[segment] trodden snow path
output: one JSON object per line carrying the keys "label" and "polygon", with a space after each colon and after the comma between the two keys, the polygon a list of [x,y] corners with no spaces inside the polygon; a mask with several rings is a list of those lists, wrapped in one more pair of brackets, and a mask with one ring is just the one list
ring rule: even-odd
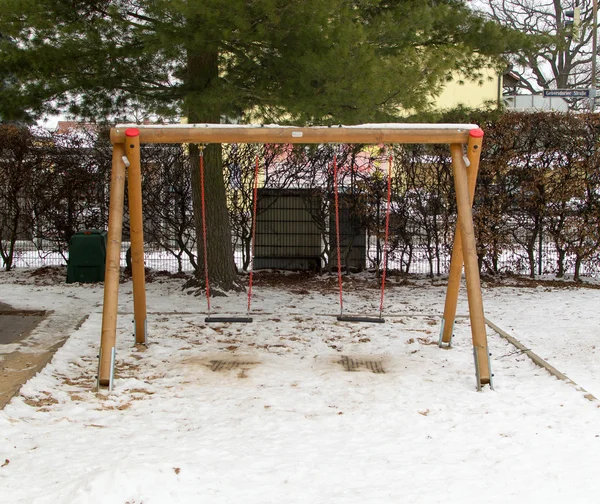
{"label": "trodden snow path", "polygon": [[[452,350],[436,347],[445,288],[424,281],[390,286],[386,305],[392,314],[385,324],[349,324],[316,313],[337,313],[335,292],[313,286],[256,287],[254,324],[203,324],[201,301],[181,292],[177,281],[148,284],[150,346],[145,351],[132,347],[130,315],[119,317],[116,384],[114,392],[93,393],[101,317],[97,289],[63,286],[10,285],[13,303],[73,305],[73,296],[92,307],[90,317],[69,339],[46,368],[28,383],[0,414],[0,466],[0,501],[14,503],[135,503],[196,502],[418,503],[595,502],[600,488],[596,472],[600,464],[600,408],[572,386],[549,375],[488,329],[495,389],[476,393],[469,324],[458,318]],[[554,336],[556,320],[568,316],[559,307],[571,302],[577,306],[570,328],[573,368],[581,374],[580,384],[594,393],[596,364],[580,365],[577,356],[585,354],[592,326],[598,327],[598,291],[587,289],[549,289],[500,287],[484,292],[486,314],[507,331],[526,331],[527,343],[539,354],[561,355],[568,368],[569,352],[560,350],[565,341]],[[351,285],[345,299],[348,312],[374,312],[378,301],[376,288]],[[215,299],[216,309],[243,313],[244,295]],[[131,312],[130,284],[122,285],[120,310]],[[345,371],[348,359],[358,366],[358,372]],[[462,299],[458,313],[467,313]]]}

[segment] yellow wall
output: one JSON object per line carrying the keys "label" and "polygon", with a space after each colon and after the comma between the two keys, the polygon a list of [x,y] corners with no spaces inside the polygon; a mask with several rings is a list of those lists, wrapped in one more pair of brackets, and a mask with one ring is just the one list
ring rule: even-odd
{"label": "yellow wall", "polygon": [[485,106],[487,102],[492,102],[491,107],[496,107],[498,99],[498,72],[492,69],[482,70],[483,77],[481,86],[477,81],[467,80],[463,78],[464,84],[459,83],[460,76],[456,76],[454,80],[446,84],[442,92],[439,96],[433,98],[434,102],[434,108],[437,110],[444,110],[454,108],[459,105],[471,108],[477,108]]}

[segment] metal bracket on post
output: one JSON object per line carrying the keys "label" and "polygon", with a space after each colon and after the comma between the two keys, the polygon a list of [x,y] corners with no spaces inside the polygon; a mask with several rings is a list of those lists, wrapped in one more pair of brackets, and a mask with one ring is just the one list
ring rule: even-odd
{"label": "metal bracket on post", "polygon": [[494,390],[493,381],[493,374],[491,371],[491,366],[490,359],[491,353],[490,353],[488,348],[486,348],[487,358],[488,364],[488,368],[490,373],[489,384],[491,390]]}
{"label": "metal bracket on post", "polygon": [[98,359],[98,367],[96,379],[97,379],[96,387],[96,391],[100,392],[100,372],[102,360],[102,346],[99,350]]}
{"label": "metal bracket on post", "polygon": [[[108,390],[111,391],[113,390],[115,365],[116,349],[113,347],[111,350],[111,357],[109,375],[109,381]],[[101,391],[100,378],[100,371],[102,360],[102,348],[100,348],[98,358],[99,359],[98,363],[97,386],[97,391]]]}
{"label": "metal bracket on post", "polygon": [[476,379],[476,385],[477,391],[481,391],[482,390],[482,386],[480,376],[480,369],[478,359],[477,351],[477,347],[473,347],[474,361],[475,365]]}
{"label": "metal bracket on post", "polygon": [[[142,344],[145,346],[147,346],[147,319],[144,319],[144,340]],[[133,324],[134,322],[134,341],[137,342],[137,328],[136,330],[137,325],[134,319]]]}
{"label": "metal bracket on post", "polygon": [[447,344],[443,342],[443,337],[445,325],[445,320],[443,317],[441,325],[439,338],[438,345],[441,348],[450,348],[452,344],[452,339],[454,331],[454,322],[453,320],[452,327],[452,328],[450,340]]}
{"label": "metal bracket on post", "polygon": [[[482,386],[477,351],[477,347],[473,347],[474,359],[476,374],[476,386],[478,391],[482,391]],[[490,371],[489,385],[491,390],[494,390],[493,383],[493,374],[491,373],[490,354],[487,346],[485,350],[486,351],[488,364],[488,368]]]}
{"label": "metal bracket on post", "polygon": [[116,349],[113,347],[111,350],[110,372],[109,381],[109,385],[108,390],[111,391],[113,390],[114,380],[115,363]]}

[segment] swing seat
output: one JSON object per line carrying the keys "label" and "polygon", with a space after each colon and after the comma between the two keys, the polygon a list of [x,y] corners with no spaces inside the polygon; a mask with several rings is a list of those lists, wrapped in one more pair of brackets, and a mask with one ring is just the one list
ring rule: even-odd
{"label": "swing seat", "polygon": [[249,317],[237,317],[217,316],[212,317],[207,317],[204,319],[205,323],[249,323],[253,322],[253,318]]}
{"label": "swing seat", "polygon": [[385,319],[378,317],[355,316],[341,315],[336,317],[338,321],[349,322],[355,322],[376,323],[384,323]]}

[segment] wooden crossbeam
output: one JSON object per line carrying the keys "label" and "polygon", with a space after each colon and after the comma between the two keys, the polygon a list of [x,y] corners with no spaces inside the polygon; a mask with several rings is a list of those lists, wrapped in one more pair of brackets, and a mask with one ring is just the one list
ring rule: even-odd
{"label": "wooden crossbeam", "polygon": [[110,137],[113,144],[125,143],[125,131],[129,128],[133,127],[139,130],[140,143],[197,143],[201,144],[216,143],[280,143],[284,144],[309,143],[377,144],[382,143],[441,143],[467,143],[470,131],[478,127],[474,125],[464,125],[452,124],[442,125],[408,124],[319,127],[266,126],[262,127],[238,125],[199,124],[191,125],[156,126],[119,125],[111,129]]}

